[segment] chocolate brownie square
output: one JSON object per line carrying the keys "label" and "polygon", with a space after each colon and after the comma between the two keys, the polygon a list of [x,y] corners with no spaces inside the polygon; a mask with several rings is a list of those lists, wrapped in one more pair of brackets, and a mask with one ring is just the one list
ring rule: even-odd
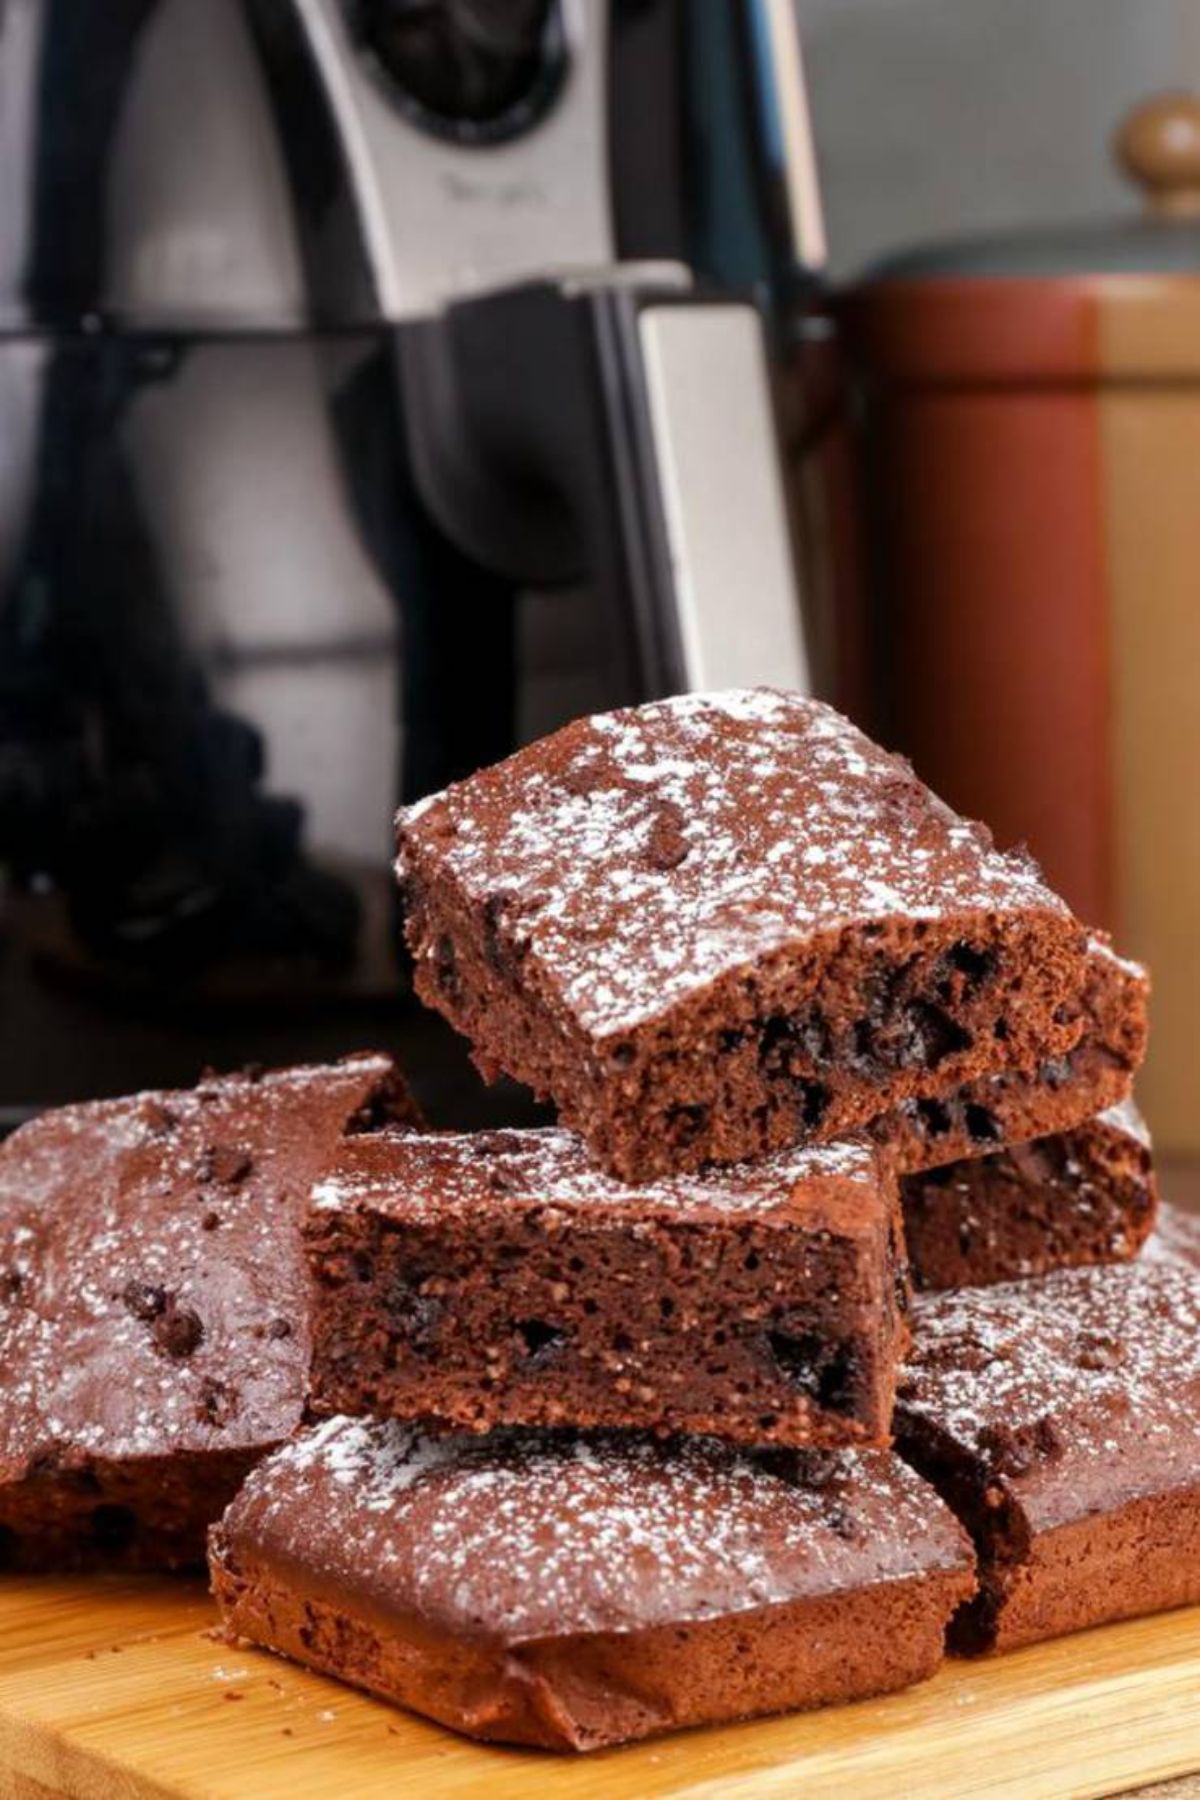
{"label": "chocolate brownie square", "polygon": [[1086,935],[1025,856],[998,853],[985,829],[956,817],[911,772],[826,706],[789,693],[760,690],[680,697],[580,721],[399,815],[398,862],[419,994],[469,1037],[484,1075],[505,1071],[556,1102],[563,1122],[583,1134],[595,1158],[625,1180],[756,1158],[798,1142],[828,1141],[909,1100],[938,1096],[1005,1068],[1030,1072],[1070,1052],[1081,1034]]}
{"label": "chocolate brownie square", "polygon": [[496,1425],[634,1427],[665,1433],[692,1431],[749,1443],[832,1445],[888,1442],[896,1366],[904,1346],[905,1269],[895,1178],[863,1140],[782,1152],[759,1165],[670,1177],[633,1189],[591,1165],[579,1137],[562,1129],[458,1134],[385,1133],[345,1142],[315,1195],[306,1230],[314,1281],[312,1400],[319,1411],[441,1421],[481,1432]]}
{"label": "chocolate brownie square", "polygon": [[149,1094],[58,1109],[22,1127],[0,1149],[0,1567],[31,1569],[110,1563],[129,1568],[184,1565],[203,1561],[205,1534],[257,1458],[293,1433],[302,1419],[309,1358],[308,1287],[300,1225],[310,1191],[346,1134],[415,1114],[390,1058],[364,1055],[331,1066],[205,1079],[193,1091]]}
{"label": "chocolate brownie square", "polygon": [[968,1653],[1006,1649],[1104,1622],[1200,1601],[1200,1277],[1182,1268],[1137,1264],[1061,1271],[1037,1280],[920,1297],[914,1305],[914,1350],[900,1386],[896,1417],[897,1449],[941,1494],[972,1534],[979,1558],[980,1594],[957,1615],[950,1644]]}
{"label": "chocolate brownie square", "polygon": [[1127,1102],[1075,1129],[905,1178],[901,1182],[905,1232],[914,1284],[922,1290],[984,1285],[1046,1274],[1054,1269],[1131,1260],[1135,1256],[1155,1224],[1157,1190],[1148,1131],[1132,1102]]}
{"label": "chocolate brownie square", "polygon": [[740,1452],[699,1438],[672,1445],[633,1436],[509,1433],[428,1438],[403,1425],[333,1419],[259,1465],[210,1539],[213,1585],[229,1638],[258,1643],[480,1739],[586,1751],[683,1727],[854,1699],[904,1686],[930,1674],[942,1658],[945,1622],[974,1587],[970,1543],[930,1489],[887,1452]]}
{"label": "chocolate brownie square", "polygon": [[1104,934],[1094,933],[1089,941],[1083,1002],[1084,1032],[1068,1055],[1049,1059],[1031,1073],[1010,1071],[981,1078],[935,1098],[911,1100],[871,1123],[870,1134],[903,1171],[919,1171],[1071,1129],[1130,1098],[1134,1076],[1144,1057],[1148,1034],[1149,981],[1144,967],[1117,956]]}

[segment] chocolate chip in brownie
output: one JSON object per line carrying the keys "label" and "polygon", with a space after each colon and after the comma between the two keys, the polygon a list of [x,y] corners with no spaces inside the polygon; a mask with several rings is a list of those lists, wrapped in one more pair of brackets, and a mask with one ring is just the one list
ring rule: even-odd
{"label": "chocolate chip in brownie", "polygon": [[971,1044],[970,1034],[953,1020],[939,1007],[931,1003],[918,1001],[910,1003],[908,1014],[912,1027],[912,1047],[908,1057],[925,1068],[936,1069],[950,1057],[967,1049]]}
{"label": "chocolate chip in brownie", "polygon": [[773,1329],[767,1333],[767,1342],[775,1362],[792,1384],[815,1400],[824,1411],[849,1412],[853,1407],[856,1393],[857,1371],[855,1356],[848,1347],[814,1333],[794,1335]]}
{"label": "chocolate chip in brownie", "polygon": [[835,1505],[829,1510],[828,1519],[831,1528],[838,1537],[847,1542],[857,1542],[863,1533],[859,1522],[842,1506]]}
{"label": "chocolate chip in brownie", "polygon": [[1076,1360],[1079,1367],[1086,1370],[1111,1370],[1121,1367],[1127,1359],[1127,1347],[1117,1338],[1108,1334],[1096,1332],[1086,1332],[1081,1336]]}
{"label": "chocolate chip in brownie", "polygon": [[504,981],[516,980],[522,958],[520,947],[504,935],[503,927],[506,913],[511,905],[511,895],[502,891],[489,896],[483,906],[483,953],[489,967]]}
{"label": "chocolate chip in brownie", "polygon": [[562,1329],[539,1319],[530,1319],[517,1322],[516,1330],[524,1345],[526,1357],[530,1363],[541,1364],[551,1359],[565,1344],[565,1334]]}
{"label": "chocolate chip in brownie", "polygon": [[207,1146],[201,1155],[200,1174],[202,1180],[231,1186],[238,1185],[252,1172],[253,1159],[248,1150],[241,1146],[221,1144]]}
{"label": "chocolate chip in brownie", "polygon": [[153,1320],[152,1335],[156,1346],[167,1355],[182,1360],[190,1357],[198,1349],[204,1338],[204,1325],[198,1314],[191,1308],[179,1307],[172,1297],[162,1312]]}
{"label": "chocolate chip in brownie", "polygon": [[1001,1133],[999,1125],[994,1114],[986,1108],[976,1103],[968,1103],[964,1110],[964,1118],[967,1130],[974,1143],[994,1143],[1000,1141]]}
{"label": "chocolate chip in brownie", "polygon": [[829,1027],[817,1008],[798,1017],[776,1016],[764,1020],[759,1033],[758,1061],[763,1075],[771,1082],[787,1082],[797,1093],[800,1123],[806,1131],[818,1127],[832,1096],[827,1085],[811,1077],[811,1066],[827,1059],[830,1045]]}
{"label": "chocolate chip in brownie", "polygon": [[1060,1429],[1048,1414],[1030,1424],[1018,1427],[998,1424],[985,1427],[978,1435],[978,1447],[987,1459],[989,1468],[995,1475],[1023,1476],[1038,1464],[1055,1460],[1062,1455],[1064,1446]]}
{"label": "chocolate chip in brownie", "polygon": [[432,963],[433,975],[440,992],[452,1003],[456,1000],[461,990],[454,946],[449,936],[443,934],[437,939],[433,952]]}
{"label": "chocolate chip in brownie", "polygon": [[131,1279],[122,1290],[121,1298],[127,1309],[135,1318],[144,1323],[151,1323],[165,1312],[169,1299],[168,1292],[162,1286],[137,1279]]}
{"label": "chocolate chip in brownie", "polygon": [[932,1098],[923,1098],[916,1101],[915,1107],[916,1116],[925,1135],[930,1138],[936,1138],[948,1134],[952,1125],[951,1113],[945,1103],[940,1100]]}
{"label": "chocolate chip in brownie", "polygon": [[797,1016],[775,1015],[764,1020],[759,1029],[759,1063],[763,1073],[770,1077],[794,1077],[811,1072],[812,1067],[828,1059],[833,1051],[828,1022],[818,1007],[813,1006]]}
{"label": "chocolate chip in brownie", "polygon": [[976,995],[985,988],[996,972],[997,958],[993,950],[963,941],[953,946],[942,959],[943,976],[942,991],[948,1002]]}
{"label": "chocolate chip in brownie", "polygon": [[559,776],[560,785],[569,794],[580,797],[585,797],[606,787],[625,785],[617,766],[601,751],[596,751],[563,768]]}
{"label": "chocolate chip in brownie", "polygon": [[196,1407],[196,1416],[200,1422],[218,1428],[228,1425],[236,1415],[238,1408],[236,1392],[228,1383],[207,1377],[202,1380]]}
{"label": "chocolate chip in brownie", "polygon": [[800,1083],[800,1115],[806,1129],[814,1129],[818,1127],[829,1105],[831,1096],[829,1088],[823,1083],[812,1080],[806,1080]]}
{"label": "chocolate chip in brownie", "polygon": [[666,1115],[666,1129],[671,1141],[683,1147],[705,1129],[708,1121],[708,1109],[702,1106],[680,1105],[671,1108]]}
{"label": "chocolate chip in brownie", "polygon": [[685,833],[685,820],[681,807],[670,801],[656,802],[645,844],[644,857],[653,869],[667,872],[681,865],[689,854],[690,846]]}

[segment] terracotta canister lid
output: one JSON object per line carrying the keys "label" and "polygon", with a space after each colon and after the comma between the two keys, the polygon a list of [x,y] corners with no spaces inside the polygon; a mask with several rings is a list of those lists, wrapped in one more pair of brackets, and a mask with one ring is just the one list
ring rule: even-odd
{"label": "terracotta canister lid", "polygon": [[[1153,221],[1200,221],[1200,96],[1183,92],[1162,94],[1132,111],[1120,125],[1114,139],[1114,150],[1123,168],[1143,190]],[[1182,241],[1182,233],[1161,233],[1163,239]]]}
{"label": "terracotta canister lid", "polygon": [[[901,252],[872,267],[846,298],[843,309],[849,335],[868,365],[894,376],[934,380],[1094,379],[1103,376],[1200,377],[1200,94],[1173,92],[1154,96],[1127,115],[1113,135],[1114,158],[1143,194],[1143,212],[1126,218],[958,239]],[[1097,307],[1101,302],[1112,341],[1097,342]]]}

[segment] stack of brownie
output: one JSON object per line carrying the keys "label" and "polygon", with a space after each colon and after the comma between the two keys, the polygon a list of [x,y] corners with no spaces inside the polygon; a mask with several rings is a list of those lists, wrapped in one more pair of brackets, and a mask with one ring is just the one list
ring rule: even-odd
{"label": "stack of brownie", "polygon": [[[1200,1595],[1194,1526],[1200,1522],[1200,1281],[1179,1266],[1130,1264],[1155,1216],[1149,1149],[1128,1095],[1146,1038],[1146,978],[1082,929],[1025,856],[1005,855],[827,707],[761,691],[677,699],[579,723],[401,815],[398,859],[419,994],[469,1037],[482,1073],[511,1075],[557,1103],[558,1127],[471,1135],[388,1131],[347,1143],[314,1194],[306,1232],[315,1283],[312,1406],[323,1422],[256,1472],[212,1539],[213,1580],[230,1628],[482,1737],[586,1749],[686,1724],[877,1693],[930,1673],[945,1650],[994,1648]],[[910,1306],[905,1234],[920,1289]]]}
{"label": "stack of brownie", "polygon": [[[58,1114],[0,1156],[0,1280],[9,1261],[19,1282],[0,1302],[0,1368],[46,1368],[108,1339],[121,1373],[134,1344],[136,1406],[61,1377],[39,1412],[28,1379],[0,1447],[0,1532],[61,1555],[92,1499],[140,1544],[188,1544],[250,1463],[257,1463],[210,1538],[210,1568],[227,1629],[483,1738],[586,1750],[679,1726],[880,1693],[931,1674],[950,1645],[973,1654],[1200,1596],[1200,1242],[1174,1220],[1136,1258],[1156,1219],[1152,1157],[1129,1093],[1147,1034],[1145,974],[1079,925],[1025,856],[1005,854],[839,716],[814,701],[765,690],[680,698],[579,722],[401,815],[398,860],[419,994],[468,1036],[483,1075],[510,1074],[557,1104],[557,1127],[467,1134],[423,1130],[392,1069],[377,1059],[267,1079],[321,1097],[319,1130],[253,1108],[252,1084],[212,1084],[230,1112],[220,1131],[204,1124],[205,1098],[168,1097],[173,1145],[153,1122],[88,1128],[81,1156],[105,1143],[102,1275],[66,1276],[77,1168]],[[271,1408],[249,1407],[250,1333],[287,1361]],[[197,1499],[195,1452],[206,1445],[232,1455]],[[275,1242],[286,1301],[271,1301],[265,1242]],[[169,1491],[156,1514],[136,1484],[152,1470]],[[68,1526],[31,1534],[35,1497]],[[5,1204],[40,1169],[37,1206]],[[295,1431],[310,1344],[309,1426]],[[313,1285],[300,1299],[293,1274],[306,1253]]]}

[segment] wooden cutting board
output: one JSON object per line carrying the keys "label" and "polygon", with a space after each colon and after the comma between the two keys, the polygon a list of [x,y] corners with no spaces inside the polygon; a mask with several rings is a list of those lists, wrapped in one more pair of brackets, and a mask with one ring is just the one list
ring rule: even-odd
{"label": "wooden cutting board", "polygon": [[585,1759],[480,1747],[266,1655],[228,1648],[207,1636],[215,1617],[199,1583],[0,1579],[0,1798],[9,1800],[64,1793],[85,1800],[141,1800],[145,1796],[187,1796],[189,1800],[373,1800],[377,1796],[443,1797],[486,1794],[489,1799],[682,1795],[738,1800],[754,1797],[991,1796],[1099,1796],[1200,1768],[1200,1608],[1107,1628],[984,1663],[953,1662],[930,1683],[884,1700],[677,1737]]}

